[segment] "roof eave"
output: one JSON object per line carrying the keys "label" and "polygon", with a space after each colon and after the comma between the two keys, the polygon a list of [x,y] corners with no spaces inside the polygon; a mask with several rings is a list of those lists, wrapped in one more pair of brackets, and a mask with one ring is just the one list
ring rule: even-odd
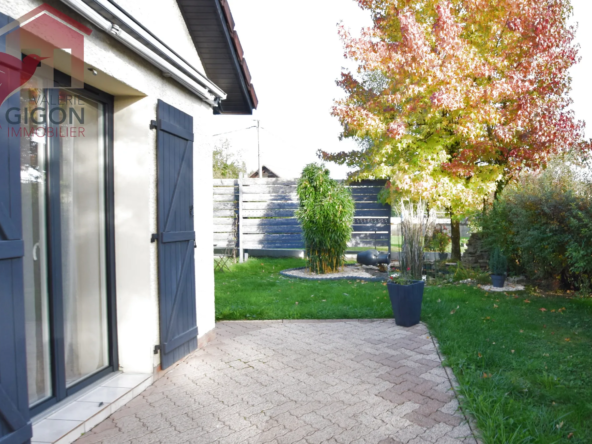
{"label": "roof eave", "polygon": [[238,35],[234,29],[234,21],[227,0],[177,0],[180,9],[208,77],[224,88],[228,96],[214,112],[220,114],[250,115],[258,105],[258,99],[251,81],[250,73],[245,59]]}

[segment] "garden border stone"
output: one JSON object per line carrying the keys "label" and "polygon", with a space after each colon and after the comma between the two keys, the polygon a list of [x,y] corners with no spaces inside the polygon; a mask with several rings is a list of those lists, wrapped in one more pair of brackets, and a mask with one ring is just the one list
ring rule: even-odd
{"label": "garden border stone", "polygon": [[[307,269],[307,267],[299,267],[297,268],[293,268],[280,271],[280,275],[288,278],[297,279],[317,281],[324,281],[347,280],[357,280],[369,282],[386,282],[388,278],[376,277],[367,277],[350,275],[335,277],[314,277],[298,276],[289,274],[287,272]],[[360,264],[346,264],[345,267],[358,267]]]}

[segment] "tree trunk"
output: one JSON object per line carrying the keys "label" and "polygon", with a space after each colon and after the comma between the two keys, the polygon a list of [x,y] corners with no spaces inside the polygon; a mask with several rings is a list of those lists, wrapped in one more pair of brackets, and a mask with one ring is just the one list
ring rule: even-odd
{"label": "tree trunk", "polygon": [[461,248],[460,243],[461,239],[460,228],[460,220],[454,220],[452,211],[450,211],[451,223],[451,257],[452,261],[460,262],[461,258]]}

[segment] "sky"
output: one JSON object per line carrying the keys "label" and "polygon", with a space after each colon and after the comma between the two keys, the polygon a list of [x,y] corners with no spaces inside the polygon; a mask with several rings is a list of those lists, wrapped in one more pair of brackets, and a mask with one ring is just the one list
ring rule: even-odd
{"label": "sky", "polygon": [[579,22],[578,30],[576,36],[576,40],[580,47],[581,62],[572,69],[572,92],[571,96],[574,101],[573,108],[577,118],[587,123],[586,132],[586,138],[592,138],[592,85],[591,81],[592,77],[592,26],[582,21],[585,19],[589,20],[592,16],[592,2],[589,0],[572,0],[572,4],[574,8],[574,13],[573,22],[577,24]]}
{"label": "sky", "polygon": [[[260,142],[262,163],[282,177],[287,178],[298,177],[306,164],[319,161],[316,152],[320,149],[331,152],[346,151],[357,148],[352,140],[338,140],[342,125],[330,114],[335,98],[343,97],[343,91],[335,84],[343,67],[354,68],[343,56],[343,46],[337,35],[337,25],[340,21],[356,35],[360,29],[371,25],[369,14],[358,7],[356,0],[299,0],[295,2],[272,0],[229,0],[236,27],[252,77],[252,81],[259,99],[259,106],[252,116],[219,116],[213,120],[212,134],[222,134],[214,138],[219,143],[228,138],[233,151],[239,154],[246,163],[249,172],[257,170],[257,132],[256,128],[244,129],[256,125],[254,119],[260,120]],[[592,76],[592,27],[580,26],[577,35],[582,61],[572,70],[574,109],[577,118],[588,122],[587,137],[592,139],[592,86],[590,80]],[[592,16],[592,2],[588,0],[571,0],[574,7],[574,24],[579,18]],[[344,178],[348,167],[328,164],[333,178]]]}

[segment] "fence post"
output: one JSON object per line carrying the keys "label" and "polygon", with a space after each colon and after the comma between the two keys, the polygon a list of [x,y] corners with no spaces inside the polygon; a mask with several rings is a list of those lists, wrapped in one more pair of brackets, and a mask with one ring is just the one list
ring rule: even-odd
{"label": "fence post", "polygon": [[244,258],[243,239],[243,226],[242,222],[243,208],[243,175],[241,172],[241,176],[238,180],[238,210],[237,219],[238,239],[239,261],[240,263],[244,262]]}
{"label": "fence post", "polygon": [[[388,246],[389,257],[391,258],[391,262],[393,260],[392,251],[392,222],[392,206],[389,204],[387,204],[390,213],[388,219],[388,237],[389,241]],[[390,263],[389,265],[389,272],[390,270]]]}

